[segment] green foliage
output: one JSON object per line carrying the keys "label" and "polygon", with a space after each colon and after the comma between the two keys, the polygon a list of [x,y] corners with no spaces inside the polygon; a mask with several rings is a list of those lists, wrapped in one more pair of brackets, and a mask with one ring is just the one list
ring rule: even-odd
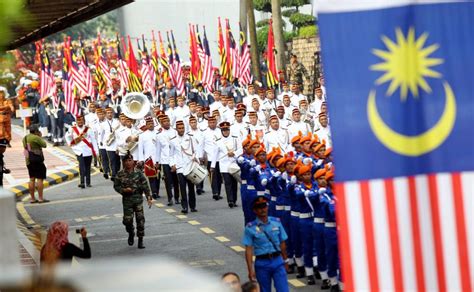
{"label": "green foliage", "polygon": [[298,29],[301,27],[307,26],[311,25],[315,23],[315,17],[311,15],[300,13],[294,13],[290,18],[290,23]]}
{"label": "green foliage", "polygon": [[261,28],[257,30],[257,39],[258,51],[261,52],[267,47],[268,31],[268,24],[267,26],[261,27]]}
{"label": "green foliage", "polygon": [[28,27],[29,21],[28,22],[29,16],[28,11],[24,11],[24,0],[16,0],[14,1],[0,1],[0,50],[6,46],[10,42],[12,38],[11,32],[13,27]]}
{"label": "green foliage", "polygon": [[263,27],[268,26],[269,22],[269,19],[264,19],[262,20],[261,20],[256,23],[256,27],[259,28]]}
{"label": "green foliage", "polygon": [[318,30],[317,26],[315,25],[311,25],[309,26],[305,26],[300,28],[298,34],[299,37],[312,37],[316,35]]}
{"label": "green foliage", "polygon": [[298,11],[294,8],[290,9],[289,9],[282,11],[282,16],[285,17],[289,18],[292,15]]}
{"label": "green foliage", "polygon": [[76,25],[59,32],[48,37],[47,40],[50,41],[62,42],[65,36],[71,36],[72,40],[76,40],[80,37],[83,39],[92,39],[96,38],[98,30],[100,31],[102,38],[114,38],[117,31],[118,33],[117,13],[116,11],[113,11],[90,20]]}
{"label": "green foliage", "polygon": [[254,4],[254,9],[258,11],[269,12],[271,12],[271,0],[253,0]]}

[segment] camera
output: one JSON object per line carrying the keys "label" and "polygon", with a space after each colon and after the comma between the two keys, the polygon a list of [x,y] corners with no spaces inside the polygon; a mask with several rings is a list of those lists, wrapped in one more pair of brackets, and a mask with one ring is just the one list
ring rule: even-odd
{"label": "camera", "polygon": [[81,233],[81,229],[76,229],[75,232],[76,230],[76,234],[80,234]]}

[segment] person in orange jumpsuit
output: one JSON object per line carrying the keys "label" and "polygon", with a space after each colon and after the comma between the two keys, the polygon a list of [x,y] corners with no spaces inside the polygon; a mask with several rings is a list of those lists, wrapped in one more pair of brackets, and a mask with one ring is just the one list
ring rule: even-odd
{"label": "person in orange jumpsuit", "polygon": [[0,139],[5,139],[8,141],[8,145],[10,145],[11,137],[12,139],[11,132],[11,114],[14,110],[14,107],[12,101],[8,99],[9,95],[5,87],[0,87]]}

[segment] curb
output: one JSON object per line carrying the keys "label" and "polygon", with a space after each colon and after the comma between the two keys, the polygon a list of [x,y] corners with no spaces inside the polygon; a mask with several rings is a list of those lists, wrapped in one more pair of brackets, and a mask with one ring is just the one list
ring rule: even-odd
{"label": "curb", "polygon": [[[48,175],[44,181],[44,188],[62,183],[73,179],[79,176],[79,171],[77,167],[73,168],[56,172]],[[12,187],[9,190],[14,193],[17,198],[29,193],[28,187],[28,183],[23,183],[23,184]]]}

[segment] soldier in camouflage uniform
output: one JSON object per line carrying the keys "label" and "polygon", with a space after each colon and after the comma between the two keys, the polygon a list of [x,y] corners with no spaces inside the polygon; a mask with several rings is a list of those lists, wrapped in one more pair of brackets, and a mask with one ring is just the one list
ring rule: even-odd
{"label": "soldier in camouflage uniform", "polygon": [[291,84],[303,84],[303,75],[309,80],[310,76],[307,70],[302,63],[298,62],[297,56],[295,54],[291,54],[290,64],[288,65],[287,70],[287,75]]}
{"label": "soldier in camouflage uniform", "polygon": [[152,203],[152,199],[149,186],[146,178],[143,173],[134,169],[134,165],[133,156],[129,153],[123,157],[123,161],[124,169],[118,172],[114,182],[114,189],[122,195],[123,213],[123,222],[129,235],[128,243],[131,247],[134,243],[134,235],[133,216],[135,212],[135,217],[137,226],[138,246],[139,250],[145,248],[143,244],[144,228],[145,220],[143,206],[143,194],[144,192],[147,199],[148,206],[151,207]]}

